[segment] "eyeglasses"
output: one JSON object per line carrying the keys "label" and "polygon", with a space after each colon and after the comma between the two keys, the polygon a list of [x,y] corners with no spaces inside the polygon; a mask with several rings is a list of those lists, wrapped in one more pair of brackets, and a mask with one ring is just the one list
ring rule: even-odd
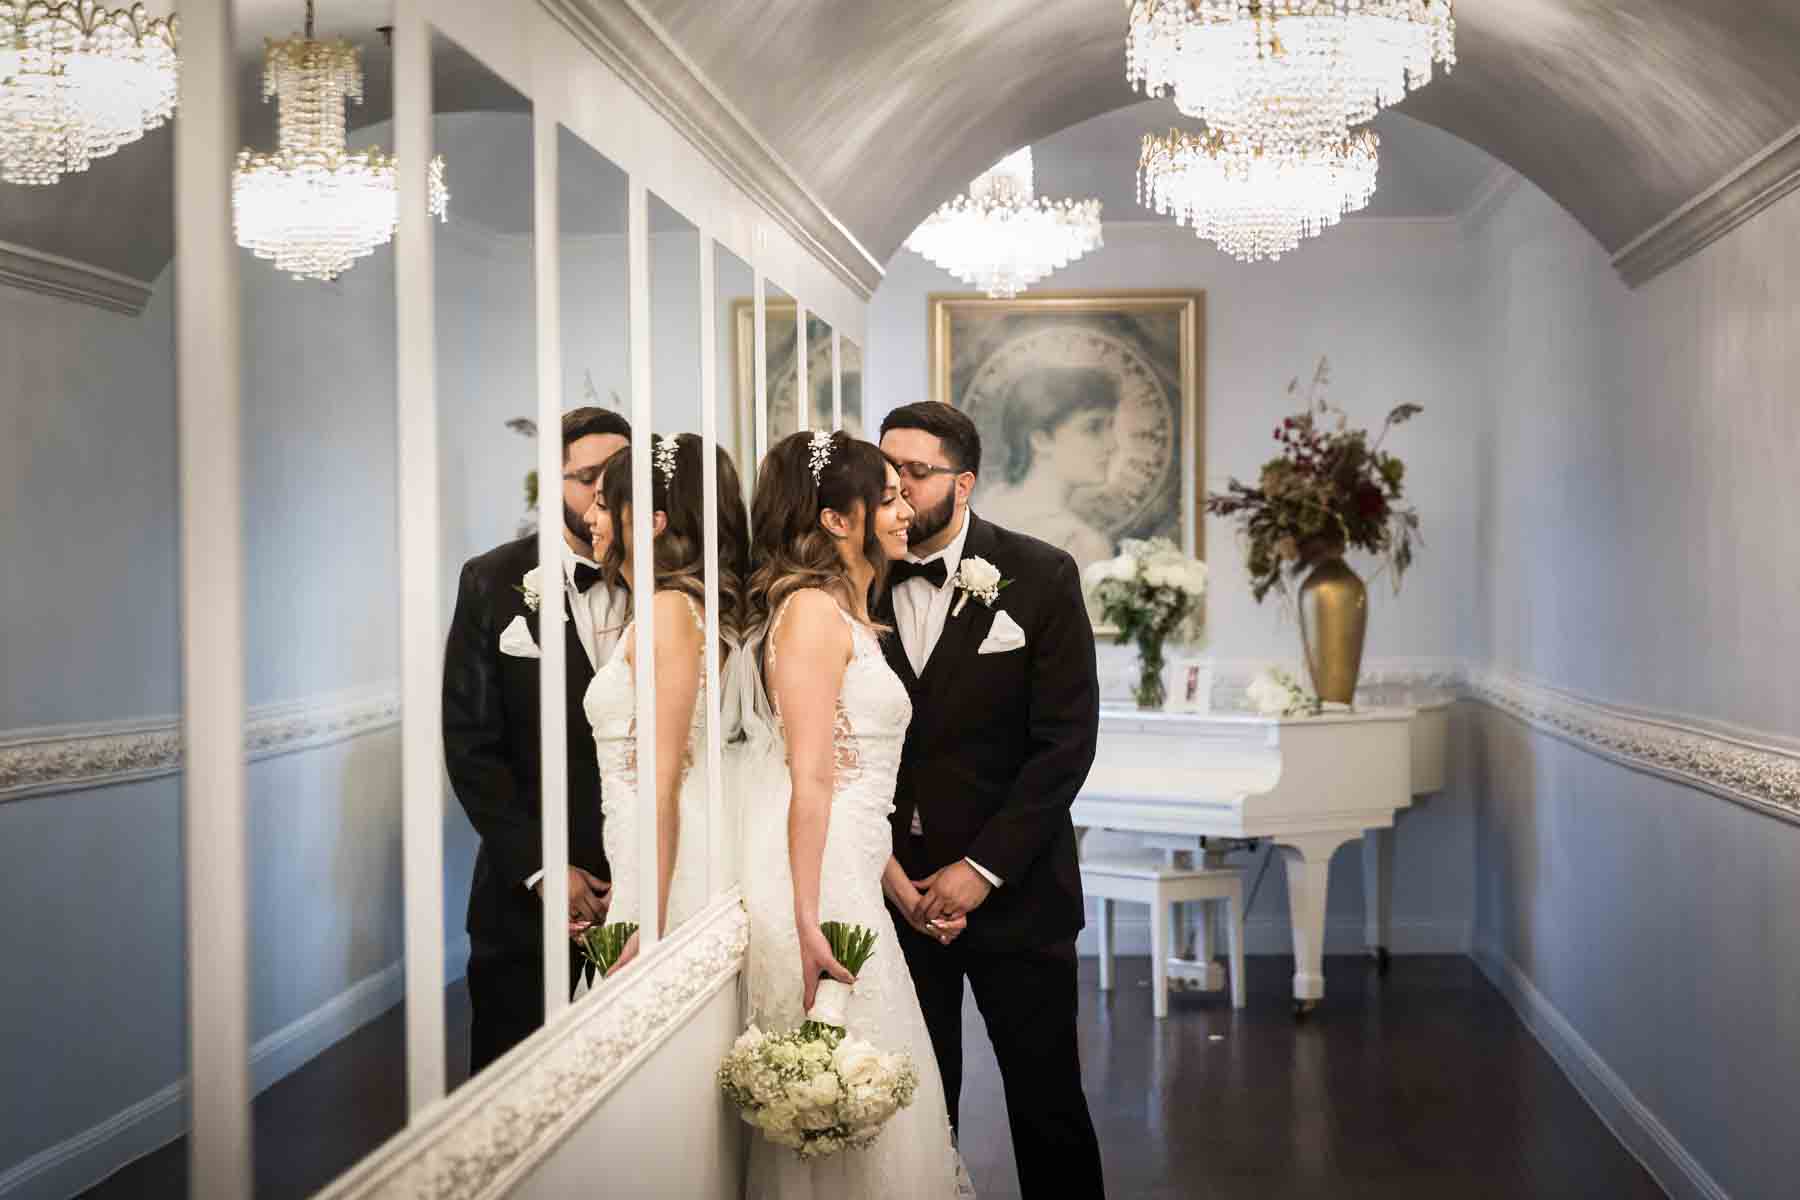
{"label": "eyeglasses", "polygon": [[963,473],[960,469],[954,467],[938,465],[917,461],[902,461],[889,458],[889,462],[897,472],[921,483],[935,475],[955,475]]}

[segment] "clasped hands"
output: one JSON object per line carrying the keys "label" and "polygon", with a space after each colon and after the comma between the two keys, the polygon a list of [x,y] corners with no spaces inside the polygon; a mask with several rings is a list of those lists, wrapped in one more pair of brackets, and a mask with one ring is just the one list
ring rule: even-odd
{"label": "clasped hands", "polygon": [[983,904],[992,892],[992,885],[963,860],[958,860],[920,880],[908,880],[903,888],[889,888],[889,898],[916,931],[945,945],[950,944],[966,930],[968,914]]}

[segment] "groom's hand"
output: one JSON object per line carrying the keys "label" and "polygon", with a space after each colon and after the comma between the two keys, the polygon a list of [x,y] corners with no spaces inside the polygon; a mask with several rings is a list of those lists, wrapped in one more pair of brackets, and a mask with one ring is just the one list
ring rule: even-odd
{"label": "groom's hand", "polygon": [[926,925],[935,920],[950,920],[962,918],[983,904],[992,892],[992,886],[964,860],[958,860],[922,880],[912,882],[923,893],[913,915],[915,925]]}
{"label": "groom's hand", "polygon": [[947,946],[966,930],[967,922],[966,916],[953,920],[941,919],[934,924],[928,925],[918,921],[915,914],[925,895],[910,881],[903,881],[888,888],[888,899],[916,932]]}
{"label": "groom's hand", "polygon": [[[569,916],[572,927],[604,923],[609,903],[611,884],[572,864],[568,869]],[[541,880],[533,887],[537,894],[542,897],[542,885]]]}

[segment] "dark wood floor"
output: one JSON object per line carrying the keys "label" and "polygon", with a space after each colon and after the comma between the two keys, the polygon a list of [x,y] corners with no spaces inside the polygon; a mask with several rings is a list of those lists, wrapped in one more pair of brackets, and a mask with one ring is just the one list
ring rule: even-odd
{"label": "dark wood floor", "polygon": [[[1296,1026],[1288,1012],[1290,958],[1250,959],[1248,1009],[1233,1013],[1222,994],[1176,993],[1161,1026],[1151,1018],[1147,959],[1120,959],[1118,991],[1102,998],[1086,960],[1081,1027],[1085,1083],[1103,1149],[1109,1195],[1116,1200],[1311,1200],[1317,1198],[1476,1200],[1528,1197],[1660,1198],[1664,1193],[1606,1129],[1471,962],[1460,957],[1397,958],[1385,979],[1357,959],[1328,960],[1331,995],[1307,1023]],[[404,1023],[397,1008],[260,1095],[255,1106],[257,1200],[286,1200],[311,1195],[404,1124]],[[963,1102],[963,1152],[982,1200],[1019,1196],[997,1070],[971,999],[966,1006],[968,1061]],[[178,1142],[134,1163],[85,1195],[90,1200],[184,1200],[186,1142]],[[452,1084],[466,1077],[467,998],[460,985],[448,993]]]}

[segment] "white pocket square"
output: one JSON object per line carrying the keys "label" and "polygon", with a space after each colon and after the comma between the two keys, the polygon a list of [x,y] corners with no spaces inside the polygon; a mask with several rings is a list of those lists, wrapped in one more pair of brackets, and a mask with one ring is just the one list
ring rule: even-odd
{"label": "white pocket square", "polygon": [[1026,643],[1025,633],[1005,611],[996,612],[994,621],[987,636],[978,648],[978,655],[985,655],[1009,652],[1023,647]]}
{"label": "white pocket square", "polygon": [[502,653],[515,657],[528,658],[541,658],[541,653],[531,634],[524,617],[520,615],[514,617],[512,621],[503,631],[499,640],[499,647]]}

